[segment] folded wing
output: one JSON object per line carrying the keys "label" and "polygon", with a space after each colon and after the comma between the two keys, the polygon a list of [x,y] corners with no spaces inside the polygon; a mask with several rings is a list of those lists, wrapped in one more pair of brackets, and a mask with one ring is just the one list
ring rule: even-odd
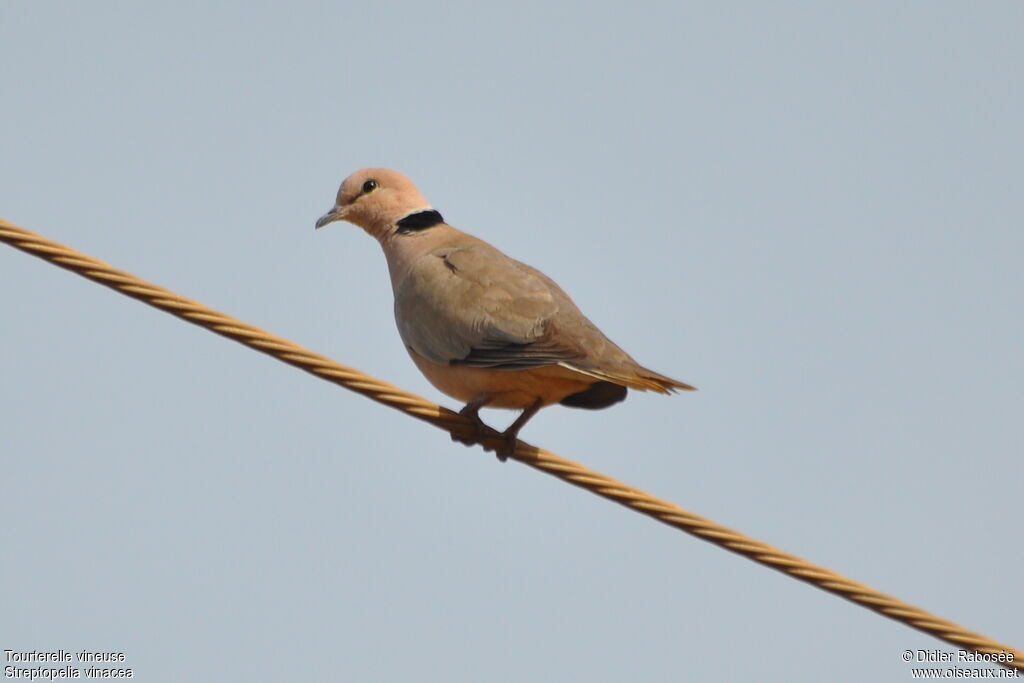
{"label": "folded wing", "polygon": [[512,370],[557,364],[597,380],[631,388],[663,393],[693,387],[644,368],[608,339],[576,306],[556,283],[539,271],[510,258],[484,242],[472,238],[470,243],[438,248],[416,263],[395,293],[396,319],[404,342],[420,354],[437,363]]}

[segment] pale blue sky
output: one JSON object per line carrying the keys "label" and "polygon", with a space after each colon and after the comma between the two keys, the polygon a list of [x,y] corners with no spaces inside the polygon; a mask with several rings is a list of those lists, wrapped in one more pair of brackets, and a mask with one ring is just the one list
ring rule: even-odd
{"label": "pale blue sky", "polygon": [[[638,394],[607,412],[546,409],[523,431],[526,439],[1014,646],[1024,645],[1020,542],[1024,376],[1024,191],[1024,7],[1019,2],[933,3],[311,3],[5,3],[0,12],[0,216],[451,407],[407,359],[393,324],[386,266],[375,242],[347,223],[313,232],[344,175],[366,165],[406,172],[447,220],[552,275],[603,330],[647,366],[702,388],[674,398]],[[0,250],[1,390],[0,648],[123,650],[138,680],[565,681],[909,681],[903,649],[950,649],[936,640],[518,465],[449,442],[448,435],[4,246]],[[485,410],[484,418],[502,427],[513,414]]]}

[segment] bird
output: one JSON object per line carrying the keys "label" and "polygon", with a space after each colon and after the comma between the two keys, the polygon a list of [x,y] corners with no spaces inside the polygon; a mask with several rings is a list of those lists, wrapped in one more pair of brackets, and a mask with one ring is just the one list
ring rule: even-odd
{"label": "bird", "polygon": [[[361,228],[380,243],[387,262],[394,296],[394,313],[399,334],[413,362],[434,388],[466,404],[459,412],[475,424],[475,437],[451,437],[468,445],[480,444],[503,460],[513,453],[520,429],[542,408],[554,404],[587,409],[603,409],[625,400],[629,389],[665,394],[696,387],[645,368],[601,332],[553,280],[540,271],[510,257],[488,243],[448,224],[407,177],[390,169],[368,168],[351,173],[340,185],[334,206],[316,221],[316,230],[336,221],[346,221]],[[484,424],[478,412],[483,407],[514,409],[523,411],[490,448],[484,441]]]}

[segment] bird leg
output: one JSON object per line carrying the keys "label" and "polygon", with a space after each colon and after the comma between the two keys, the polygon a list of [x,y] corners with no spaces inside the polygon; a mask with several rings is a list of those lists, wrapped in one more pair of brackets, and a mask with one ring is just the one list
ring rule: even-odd
{"label": "bird leg", "polygon": [[455,434],[451,435],[452,440],[470,446],[478,444],[484,445],[485,450],[493,450],[500,461],[505,462],[514,451],[518,433],[522,428],[539,410],[542,406],[542,400],[538,398],[520,414],[517,418],[500,436],[502,443],[496,447],[489,447],[483,443],[483,431],[486,426],[480,418],[478,412],[494,398],[486,392],[480,392],[458,412],[472,421],[476,429],[476,434],[472,437],[462,437]]}
{"label": "bird leg", "polygon": [[496,455],[499,460],[503,462],[514,452],[518,433],[521,429],[539,410],[542,406],[542,398],[537,398],[532,404],[523,411],[519,416],[501,435],[501,439],[505,442],[495,450]]}
{"label": "bird leg", "polygon": [[463,407],[458,413],[474,422],[475,430],[475,437],[460,437],[453,433],[451,436],[452,440],[470,446],[477,444],[482,443],[483,431],[485,426],[478,414],[479,409],[483,407],[492,400],[492,396],[486,392],[481,392]]}

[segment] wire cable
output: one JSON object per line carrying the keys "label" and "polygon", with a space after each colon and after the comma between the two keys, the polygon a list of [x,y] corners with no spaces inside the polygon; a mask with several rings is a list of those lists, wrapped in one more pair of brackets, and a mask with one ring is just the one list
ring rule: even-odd
{"label": "wire cable", "polygon": [[[693,513],[664,500],[540,448],[519,440],[511,458],[697,537],[962,648],[993,655],[1004,654],[1012,661],[992,661],[1009,669],[1024,670],[1024,651],[1005,645],[872,588]],[[418,396],[311,351],[299,345],[120,270],[94,258],[0,219],[0,240],[12,246],[268,355],[462,437],[476,437],[476,427],[469,419]],[[485,445],[496,446],[501,442],[499,433],[487,427],[483,436]]]}

